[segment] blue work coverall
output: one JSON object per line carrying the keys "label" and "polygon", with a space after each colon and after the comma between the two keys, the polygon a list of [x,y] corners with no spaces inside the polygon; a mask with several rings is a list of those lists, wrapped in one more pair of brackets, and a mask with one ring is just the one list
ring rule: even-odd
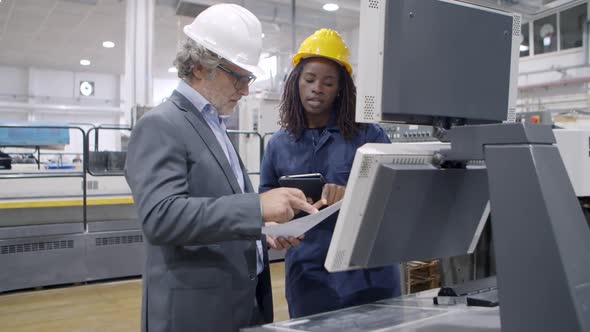
{"label": "blue work coverall", "polygon": [[[394,266],[334,273],[330,273],[323,267],[337,218],[335,214],[307,232],[299,245],[291,248],[287,251],[285,260],[286,278],[286,294],[290,317],[294,318],[371,302],[400,295],[399,267]],[[356,151],[360,147],[366,143],[389,143],[390,141],[381,127],[370,124],[358,130],[356,135],[350,140],[345,139],[331,117],[327,127],[323,131],[316,129],[305,129],[299,139],[282,129],[273,134],[267,146],[261,166],[260,193],[279,187],[278,178],[284,175],[311,173],[321,173],[327,182],[346,186]]]}

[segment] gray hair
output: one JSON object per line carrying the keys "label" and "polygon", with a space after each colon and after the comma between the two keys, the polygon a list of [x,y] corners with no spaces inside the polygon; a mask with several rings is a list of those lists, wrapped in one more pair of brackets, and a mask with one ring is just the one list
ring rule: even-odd
{"label": "gray hair", "polygon": [[201,45],[196,43],[193,39],[188,38],[181,46],[173,63],[177,70],[177,74],[180,79],[190,82],[192,75],[192,71],[195,66],[201,64],[209,73],[209,79],[214,79],[214,70],[221,62],[221,58]]}

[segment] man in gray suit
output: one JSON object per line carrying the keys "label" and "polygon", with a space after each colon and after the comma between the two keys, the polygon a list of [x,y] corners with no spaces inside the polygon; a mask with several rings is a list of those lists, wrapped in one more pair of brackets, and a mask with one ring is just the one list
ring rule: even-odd
{"label": "man in gray suit", "polygon": [[[260,22],[252,13],[237,5],[222,4],[210,7],[183,29],[189,38],[177,55],[175,62],[181,82],[168,100],[143,116],[133,130],[128,147],[126,177],[131,188],[146,241],[147,257],[143,279],[142,331],[236,331],[240,328],[273,321],[272,300],[266,243],[261,235],[262,222],[287,222],[300,210],[313,214],[318,211],[309,204],[301,191],[289,188],[280,188],[258,195],[254,191],[239,157],[227,136],[223,119],[232,114],[238,100],[249,93],[249,84],[254,80],[262,44]],[[297,239],[283,240],[281,247],[297,244]]]}

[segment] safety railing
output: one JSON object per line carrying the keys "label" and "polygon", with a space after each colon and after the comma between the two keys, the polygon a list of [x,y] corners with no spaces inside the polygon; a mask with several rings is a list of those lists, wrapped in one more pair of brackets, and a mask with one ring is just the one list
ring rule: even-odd
{"label": "safety railing", "polygon": [[[248,171],[247,175],[259,175],[260,173],[260,165],[263,157],[264,147],[264,143],[261,134],[255,131],[249,131],[231,130],[227,130],[228,136],[230,136],[230,140],[232,135],[237,135],[235,136],[244,135],[249,139],[251,135],[258,138],[258,148],[259,158],[258,171],[254,172],[252,172]],[[232,143],[234,143],[234,147],[238,154],[240,150],[239,147],[240,146],[236,147],[234,142],[232,140]]]}
{"label": "safety railing", "polygon": [[[126,131],[131,132],[131,128],[126,126],[110,125],[101,125],[95,126],[90,124],[66,125],[62,126],[56,125],[45,125],[35,126],[15,125],[3,124],[0,128],[27,128],[50,129],[68,129],[80,132],[82,139],[82,171],[74,170],[61,171],[57,170],[41,173],[18,173],[12,172],[4,174],[0,173],[0,179],[48,178],[67,178],[78,177],[82,179],[82,202],[83,222],[86,228],[88,220],[87,208],[88,206],[88,174],[96,177],[113,176],[124,176],[124,167],[126,151],[100,151],[100,132],[105,131]],[[254,137],[257,141],[258,152],[259,154],[257,171],[248,172],[248,175],[260,175],[260,164],[264,155],[264,151],[267,140],[273,133],[266,133],[262,134],[255,131],[228,130],[227,133],[231,136],[238,136]],[[116,152],[121,153],[120,157],[115,164],[119,166],[113,168],[106,167],[102,169],[93,168],[91,164],[91,155],[97,152],[104,152],[111,153]],[[48,155],[77,155],[80,153],[49,153],[41,152],[43,146],[30,146],[35,149],[37,167],[40,168],[41,162],[41,156]],[[2,145],[0,142],[0,147],[15,147],[8,145]],[[90,127],[85,130],[80,126],[83,125]],[[239,154],[239,145],[235,147]]]}
{"label": "safety railing", "polygon": [[[101,125],[90,128],[86,134],[86,139],[85,152],[89,157],[84,166],[84,170],[89,174],[93,176],[124,176],[124,167],[126,156],[126,151],[100,151],[100,131],[126,131],[131,132],[131,128],[127,126],[107,125]],[[105,166],[99,170],[92,167],[99,163]],[[90,148],[91,144],[95,148],[92,152]],[[91,137],[93,137],[93,144],[91,142]]]}
{"label": "safety railing", "polygon": [[[51,173],[25,173],[27,172],[16,173],[13,171],[5,174],[0,173],[0,179],[20,179],[33,178],[37,179],[48,178],[72,178],[77,177],[82,178],[82,202],[83,222],[86,223],[87,217],[87,189],[86,184],[87,180],[85,171],[51,171]],[[83,147],[87,145],[86,136],[83,128],[76,126],[45,125],[33,126],[21,125],[1,124],[0,128],[11,129],[59,129],[76,130],[81,133]],[[38,168],[40,169],[41,144],[32,146],[37,153],[37,158]],[[23,145],[10,145],[0,144],[0,147],[18,147],[22,149]],[[83,150],[83,161],[87,161],[87,154]]]}

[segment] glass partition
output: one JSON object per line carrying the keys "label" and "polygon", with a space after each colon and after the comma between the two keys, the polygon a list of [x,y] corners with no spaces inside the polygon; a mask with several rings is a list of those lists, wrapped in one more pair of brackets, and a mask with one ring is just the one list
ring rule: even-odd
{"label": "glass partition", "polygon": [[522,41],[520,45],[520,57],[529,56],[530,54],[529,32],[529,23],[524,23],[521,28],[522,32]]}
{"label": "glass partition", "polygon": [[560,38],[561,50],[564,50],[583,46],[583,42],[584,24],[586,23],[587,15],[587,4],[584,4],[568,9],[560,13]]}
{"label": "glass partition", "polygon": [[534,39],[533,37],[534,45],[534,54],[542,54],[557,51],[557,14],[551,15],[534,21],[533,25]]}

